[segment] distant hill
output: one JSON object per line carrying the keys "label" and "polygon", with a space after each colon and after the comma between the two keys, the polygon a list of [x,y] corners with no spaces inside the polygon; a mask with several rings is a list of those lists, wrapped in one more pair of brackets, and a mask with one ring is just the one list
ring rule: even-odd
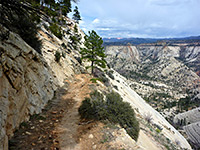
{"label": "distant hill", "polygon": [[104,43],[105,46],[114,45],[119,45],[117,46],[130,44],[133,45],[145,44],[152,43],[165,42],[169,44],[180,43],[200,43],[200,36],[190,36],[192,37],[176,38],[165,38],[161,39],[151,38],[119,38],[121,39],[117,38],[105,38],[103,39]]}

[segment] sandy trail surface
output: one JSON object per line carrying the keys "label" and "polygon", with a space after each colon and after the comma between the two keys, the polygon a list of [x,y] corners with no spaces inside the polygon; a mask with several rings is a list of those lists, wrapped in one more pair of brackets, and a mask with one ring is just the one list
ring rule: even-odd
{"label": "sandy trail surface", "polygon": [[77,132],[79,125],[80,120],[78,112],[78,109],[82,101],[85,97],[89,95],[90,91],[88,88],[88,84],[90,83],[90,79],[88,75],[81,74],[75,76],[75,80],[71,83],[70,82],[68,91],[62,98],[63,103],[65,103],[65,101],[72,101],[72,107],[66,111],[63,118],[62,119],[61,123],[57,128],[58,135],[60,143],[60,146],[61,150],[80,150],[80,144],[77,139],[79,138],[77,134]]}

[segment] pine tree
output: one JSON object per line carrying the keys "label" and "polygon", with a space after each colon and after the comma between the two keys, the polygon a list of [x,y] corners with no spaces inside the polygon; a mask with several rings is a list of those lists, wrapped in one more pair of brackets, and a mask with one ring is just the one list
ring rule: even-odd
{"label": "pine tree", "polygon": [[50,6],[50,9],[53,8],[51,7],[55,5],[55,0],[44,0],[44,2],[46,5]]}
{"label": "pine tree", "polygon": [[74,19],[78,24],[81,19],[80,12],[79,13],[78,8],[79,7],[75,6],[74,13],[72,19]]}
{"label": "pine tree", "polygon": [[60,10],[60,14],[61,12],[60,16],[61,15],[67,16],[68,13],[71,12],[71,0],[59,0]]}
{"label": "pine tree", "polygon": [[3,0],[5,1],[0,0],[0,24],[7,28],[8,30],[16,33],[20,35],[22,39],[23,39],[33,48],[39,53],[41,54],[41,48],[42,44],[38,37],[37,36],[37,32],[38,28],[35,21],[37,20],[33,20],[32,15],[37,15],[37,10],[30,6],[25,4],[26,3],[22,3],[22,0]]}
{"label": "pine tree", "polygon": [[74,30],[74,35],[70,36],[70,40],[72,41],[72,44],[71,44],[74,49],[77,49],[77,47],[80,43],[82,37],[81,36],[78,32],[78,28],[76,24],[75,23]]}
{"label": "pine tree", "polygon": [[84,41],[85,48],[82,48],[80,54],[81,52],[82,58],[83,59],[85,59],[91,62],[91,65],[89,66],[86,67],[92,69],[91,73],[94,74],[94,68],[97,68],[97,66],[104,68],[106,67],[106,63],[105,59],[106,55],[105,54],[104,47],[102,47],[103,42],[102,38],[98,35],[97,34],[93,29],[91,32],[89,30],[89,35],[87,35],[83,38],[85,38],[85,43]]}

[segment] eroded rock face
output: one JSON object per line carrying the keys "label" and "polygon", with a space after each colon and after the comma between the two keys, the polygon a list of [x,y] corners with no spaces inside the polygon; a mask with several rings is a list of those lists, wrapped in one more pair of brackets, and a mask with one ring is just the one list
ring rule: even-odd
{"label": "eroded rock face", "polygon": [[174,118],[174,123],[180,126],[184,126],[192,123],[200,122],[200,107],[193,109],[189,111],[185,111],[187,112],[177,114]]}
{"label": "eroded rock face", "polygon": [[193,109],[189,111],[184,112],[179,114],[174,117],[174,122],[177,126],[182,127],[187,135],[188,138],[192,145],[197,149],[200,147],[200,107]]}
{"label": "eroded rock face", "polygon": [[56,85],[52,73],[51,68],[47,64],[43,58],[29,46],[17,35],[10,32],[9,39],[4,41],[0,41],[0,144],[0,149],[8,149],[8,138],[12,136],[14,130],[18,127],[20,123],[28,119],[31,114],[37,113],[41,112],[48,100],[52,99],[54,95],[54,91],[56,90]]}
{"label": "eroded rock face", "polygon": [[[134,90],[138,93],[155,108],[161,112],[162,112],[164,116],[171,120],[175,113],[177,113],[175,109],[176,105],[175,105],[181,98],[185,98],[188,94],[194,103],[199,103],[200,91],[200,77],[196,73],[199,69],[198,65],[200,62],[199,60],[200,48],[198,45],[179,44],[170,46],[168,45],[150,45],[146,44],[146,45],[131,46],[134,50],[132,53],[130,50],[130,46],[108,46],[105,49],[107,56],[107,60],[108,64],[122,75],[131,81],[129,83]],[[174,109],[168,109],[169,107]]]}
{"label": "eroded rock face", "polygon": [[[8,140],[13,134],[14,130],[18,128],[19,124],[24,121],[29,119],[29,116],[36,113],[40,113],[49,100],[53,98],[55,90],[59,87],[63,86],[65,81],[72,79],[75,73],[85,72],[84,67],[76,59],[80,57],[79,50],[81,45],[75,50],[70,48],[70,35],[76,34],[74,32],[75,23],[70,19],[66,17],[65,20],[67,22],[71,22],[69,26],[67,25],[62,27],[63,32],[64,30],[64,35],[62,40],[59,39],[48,30],[44,28],[44,25],[49,26],[48,22],[42,19],[41,23],[39,25],[41,30],[38,32],[38,36],[42,42],[42,55],[39,54],[22,40],[18,35],[10,32],[8,40],[0,41],[0,144],[0,149],[8,150]],[[61,55],[60,61],[58,62],[55,61],[55,54],[57,50]],[[84,34],[78,26],[78,31],[82,36],[81,42],[83,44]],[[0,30],[7,30],[3,26]],[[68,30],[70,30],[70,34],[66,34]]]}
{"label": "eroded rock face", "polygon": [[200,145],[200,122],[194,122],[196,123],[192,123],[183,127],[183,128],[187,135],[189,139],[193,146],[197,149],[199,149]]}

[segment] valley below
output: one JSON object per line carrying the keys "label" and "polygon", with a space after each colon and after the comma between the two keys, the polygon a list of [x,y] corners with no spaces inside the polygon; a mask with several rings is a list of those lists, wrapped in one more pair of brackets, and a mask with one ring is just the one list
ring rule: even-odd
{"label": "valley below", "polygon": [[[199,143],[200,137],[198,132],[199,128],[198,123],[200,116],[197,112],[200,102],[200,78],[198,74],[200,69],[200,47],[198,43],[181,43],[166,44],[165,42],[161,43],[147,44],[142,44],[134,46],[129,44],[125,46],[119,46],[113,45],[105,46],[105,50],[107,55],[107,60],[110,67],[115,69],[118,73],[125,77],[128,81],[129,86],[135,91],[148,103],[155,109],[159,112],[175,127],[190,141],[194,147],[199,147]],[[191,116],[193,116],[193,121],[190,120]]]}

